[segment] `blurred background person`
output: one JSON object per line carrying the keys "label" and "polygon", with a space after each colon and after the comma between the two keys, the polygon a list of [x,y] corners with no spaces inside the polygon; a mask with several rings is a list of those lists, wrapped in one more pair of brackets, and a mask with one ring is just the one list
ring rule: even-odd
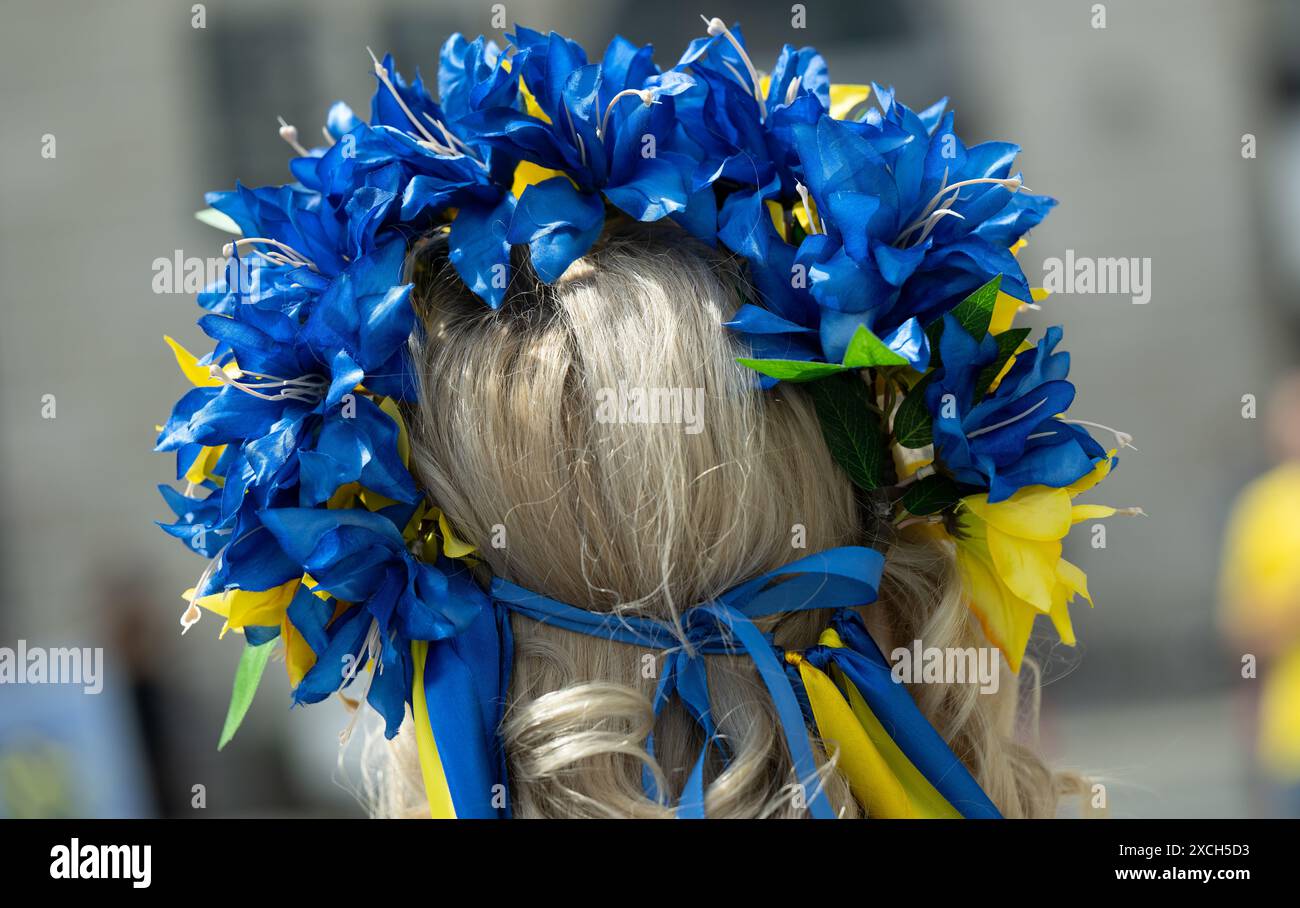
{"label": "blurred background person", "polygon": [[1265,405],[1269,441],[1277,463],[1240,492],[1227,529],[1221,583],[1222,623],[1226,637],[1243,651],[1243,673],[1258,669],[1258,695],[1250,697],[1255,714],[1254,749],[1263,813],[1300,818],[1300,372],[1293,372],[1280,381]]}

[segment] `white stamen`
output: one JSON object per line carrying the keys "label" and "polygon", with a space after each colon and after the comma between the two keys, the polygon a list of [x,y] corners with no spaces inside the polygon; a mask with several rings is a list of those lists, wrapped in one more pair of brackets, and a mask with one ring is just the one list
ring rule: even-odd
{"label": "white stamen", "polygon": [[794,102],[801,84],[801,76],[796,76],[792,81],[786,93],[785,100],[785,104],[789,105]]}
{"label": "white stamen", "polygon": [[437,150],[437,148],[443,147],[415,116],[400,95],[396,88],[391,81],[387,71],[368,45],[366,49],[372,59],[375,73],[423,139]]}
{"label": "white stamen", "polygon": [[[225,552],[231,546],[227,545],[209,562],[193,587],[194,593],[189,599],[189,606],[181,617],[182,635],[201,618],[201,611],[197,604],[198,592],[204,585],[218,566]],[[237,545],[265,527],[259,526],[243,535],[230,545]],[[219,529],[213,531],[220,535],[230,535],[233,531],[229,529]]]}
{"label": "white stamen", "polygon": [[469,157],[482,166],[486,166],[463,141],[454,136],[446,126],[426,112],[424,116],[443,136],[446,142],[441,142],[417,119],[392,82],[387,71],[369,47],[367,51],[371,57],[376,75],[387,89],[418,133],[417,143],[437,154],[453,157]]}
{"label": "white stamen", "polygon": [[279,133],[280,137],[290,145],[299,156],[304,157],[310,157],[310,152],[298,142],[298,133],[296,127],[288,123],[281,117],[277,117],[280,124]]}
{"label": "white stamen", "polygon": [[[346,684],[354,678],[361,666],[373,661],[374,666],[360,693],[359,700],[365,700],[373,683],[375,674],[382,672],[382,665],[379,657],[381,652],[380,636],[377,620],[372,620],[363,648],[364,658],[355,660],[345,669],[341,684]],[[346,745],[353,733],[361,712],[359,708],[354,711],[349,723],[340,734],[340,746]]]}
{"label": "white stamen", "polygon": [[824,229],[820,224],[818,219],[814,216],[810,202],[810,197],[808,189],[801,182],[796,181],[796,190],[799,195],[808,221],[810,234],[819,235],[826,233]]}
{"label": "white stamen", "polygon": [[280,266],[295,267],[302,267],[302,263],[292,260],[282,254],[273,251],[253,250],[254,254],[273,265]]}
{"label": "white stamen", "polygon": [[235,249],[256,244],[266,244],[278,249],[280,253],[255,250],[270,260],[296,267],[306,267],[315,272],[319,273],[317,266],[310,260],[286,244],[274,239],[259,237],[245,237],[224,245],[222,249],[223,256],[230,257],[234,255]]}
{"label": "white stamen", "polygon": [[733,77],[736,81],[742,85],[746,85],[747,80],[735,66],[728,61],[724,60],[722,62],[724,67]]}
{"label": "white stamen", "polygon": [[[284,379],[273,376],[236,369],[229,373],[216,364],[210,364],[209,375],[225,384],[258,398],[270,401],[291,400],[314,403],[320,400],[328,390],[329,380],[322,376],[309,375],[294,379]],[[250,376],[258,380],[253,382],[242,381],[244,376]]]}
{"label": "white stamen", "polygon": [[[951,208],[958,200],[961,189],[972,185],[993,184],[999,185],[1014,193],[1024,186],[1019,178],[978,178],[965,180],[951,185],[947,184],[948,171],[945,169],[939,190],[923,209],[917,218],[902,230],[895,241],[895,245],[902,243],[907,236],[916,230],[923,229],[922,235],[916,242],[922,242],[936,223],[935,216],[941,211],[950,214],[958,214]],[[944,208],[938,208],[942,202]]]}
{"label": "white stamen", "polygon": [[193,592],[188,599],[188,606],[180,618],[182,636],[201,619],[202,611],[197,602],[198,592],[212,575],[221,559],[222,554],[220,551],[215,557],[211,559],[200,575],[193,588]]}
{"label": "white stamen", "polygon": [[967,438],[970,439],[989,433],[1024,419],[1047,403],[1046,397],[1030,408],[1018,415],[994,424],[980,428],[972,432],[968,433]]}
{"label": "white stamen", "polygon": [[923,243],[943,217],[950,216],[956,217],[959,219],[965,219],[965,216],[949,208],[941,208],[932,213],[929,218],[925,222],[921,233],[916,240],[916,244]]}
{"label": "white stamen", "polygon": [[1023,188],[1023,182],[1018,178],[975,178],[962,181],[946,186],[947,171],[940,189],[921,212],[918,221],[926,218],[931,212],[937,208],[949,193],[953,193],[953,197],[946,202],[945,207],[949,207],[956,202],[962,188],[975,185],[994,184],[1014,193]]}
{"label": "white stamen", "polygon": [[1135,451],[1139,450],[1132,444],[1134,436],[1129,433],[1098,423],[1085,420],[1061,418],[1061,421],[1070,424],[1081,425],[1111,433],[1114,437],[1117,447],[1121,449],[1131,448]]}
{"label": "white stamen", "polygon": [[598,135],[603,139],[607,132],[610,117],[617,102],[626,97],[635,96],[639,98],[645,106],[649,106],[660,102],[656,99],[651,91],[646,89],[626,89],[617,93],[610,101],[604,113]]}
{"label": "white stamen", "polygon": [[895,526],[896,529],[900,530],[912,525],[925,524],[936,524],[944,522],[941,517],[927,516],[912,516],[899,521]]}
{"label": "white stamen", "polygon": [[430,115],[429,113],[423,112],[422,114],[426,120],[436,128],[443,136],[444,142],[439,144],[440,148],[451,154],[460,154],[456,146],[459,141],[453,136],[443,123]]}
{"label": "white stamen", "polygon": [[563,107],[570,129],[571,134],[580,153],[580,161],[582,166],[587,166],[587,157],[585,147],[585,143],[580,135],[577,131],[570,111],[566,103]]}
{"label": "white stamen", "polygon": [[955,216],[960,219],[964,219],[963,215],[949,208],[942,208],[932,213],[924,221],[917,221],[905,228],[898,236],[895,241],[896,246],[903,244],[908,236],[917,230],[922,230],[921,234],[913,245],[923,242],[941,219],[947,216]]}
{"label": "white stamen", "polygon": [[1115,514],[1121,516],[1150,516],[1140,507],[1126,507],[1116,509]]}
{"label": "white stamen", "polygon": [[[705,21],[707,28],[707,33],[712,37],[725,36],[735,49],[741,58],[748,72],[753,95],[759,106],[761,120],[765,120],[767,111],[765,101],[760,91],[760,81],[758,73],[746,51],[731,31],[722,20],[716,17],[710,18],[701,15],[701,19]],[[745,81],[732,69],[739,82],[743,85]]]}
{"label": "white stamen", "polygon": [[483,163],[471,147],[450,131],[448,127],[441,121],[425,112],[426,119],[438,129],[446,141],[449,152],[452,156],[461,155],[470,158],[480,164]]}
{"label": "white stamen", "polygon": [[932,464],[927,464],[919,468],[909,476],[895,483],[893,488],[898,489],[906,488],[919,480],[937,472]]}
{"label": "white stamen", "polygon": [[330,133],[327,127],[323,126],[321,128],[322,135],[331,148],[335,143],[335,139]]}

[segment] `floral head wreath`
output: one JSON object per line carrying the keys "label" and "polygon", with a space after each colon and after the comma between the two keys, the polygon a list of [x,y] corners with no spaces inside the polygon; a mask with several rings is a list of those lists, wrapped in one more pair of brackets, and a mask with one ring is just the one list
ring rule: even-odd
{"label": "floral head wreath", "polygon": [[[1034,345],[1012,319],[1046,295],[1029,287],[1014,254],[1055,201],[1028,193],[1013,170],[1014,144],[963,145],[943,102],[914,113],[882,88],[831,84],[825,60],[813,48],[784,47],[769,76],[756,71],[739,31],[714,18],[673,67],[663,71],[646,48],[616,37],[596,63],[572,40],[517,27],[504,53],[493,42],[453,35],[440,51],[437,102],[420,79],[405,83],[388,57],[373,64],[378,83],[368,124],[340,102],[329,111],[322,146],[307,148],[282,120],[294,181],[282,186],[211,193],[201,219],[235,233],[225,277],[199,295],[201,329],[217,343],[201,360],[167,338],[193,389],[180,399],[158,438],[157,451],[175,451],[184,493],[161,487],[177,521],[162,528],[208,558],[180,622],[187,630],[207,608],[247,639],[221,744],[238,728],[277,637],[282,643],[294,703],[314,703],[356,683],[394,736],[410,705],[431,809],[438,816],[507,816],[505,759],[496,733],[511,667],[510,612],[667,652],[655,708],[677,696],[705,731],[705,747],[677,807],[684,816],[702,814],[705,755],[716,746],[701,653],[747,651],[769,687],[800,782],[817,780],[807,729],[837,740],[854,795],[874,815],[997,816],[996,809],[919,712],[851,608],[874,601],[883,558],[875,550],[853,547],[814,554],[688,611],[684,629],[633,616],[614,621],[494,579],[486,592],[467,571],[474,554],[409,474],[407,434],[398,405],[414,396],[407,340],[418,327],[403,269],[412,240],[444,231],[449,264],[487,307],[500,307],[511,279],[511,248],[526,246],[537,277],[550,284],[593,245],[612,211],[642,221],[672,220],[687,234],[741,257],[755,293],[729,322],[759,383],[806,382],[830,450],[856,485],[886,507],[897,528],[952,540],[970,605],[989,638],[1017,671],[1036,615],[1049,615],[1063,643],[1075,643],[1066,602],[1088,594],[1084,574],[1060,556],[1070,526],[1117,510],[1072,501],[1108,474],[1117,459],[1064,414],[1074,395],[1057,327]],[[751,621],[762,614],[814,607],[840,610],[816,648],[782,652]],[[831,815],[818,789],[806,801],[813,816]],[[647,774],[646,795],[665,801],[661,781]]]}

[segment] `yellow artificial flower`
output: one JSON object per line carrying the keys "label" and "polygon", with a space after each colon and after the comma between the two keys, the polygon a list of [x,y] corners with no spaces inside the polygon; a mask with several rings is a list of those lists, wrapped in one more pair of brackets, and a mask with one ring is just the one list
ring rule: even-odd
{"label": "yellow artificial flower", "polygon": [[871,89],[869,85],[847,84],[831,84],[830,89],[831,106],[829,111],[832,118],[841,120],[846,118],[869,99]]}
{"label": "yellow artificial flower", "polygon": [[515,169],[511,191],[516,198],[520,198],[527,187],[558,176],[568,178],[568,175],[561,171],[543,167],[525,160],[520,162]]}
{"label": "yellow artificial flower", "polygon": [[805,192],[800,202],[792,207],[792,214],[803,230],[806,235],[816,234],[825,232],[818,214],[816,201],[810,193]]}
{"label": "yellow artificial flower", "polygon": [[226,619],[221,632],[222,637],[229,630],[241,631],[245,626],[268,626],[279,623],[279,619],[297,591],[300,580],[294,579],[272,589],[263,591],[230,590],[195,598],[195,588],[186,589],[181,597]]}
{"label": "yellow artificial flower", "polygon": [[1062,643],[1073,646],[1076,642],[1067,607],[1077,594],[1092,604],[1084,571],[1062,558],[1062,541],[1074,524],[1112,516],[1118,509],[1101,505],[1073,505],[1073,498],[1108,475],[1114,451],[1094,467],[1093,471],[1070,486],[1058,489],[1039,485],[1024,487],[1002,502],[990,503],[986,494],[963,497],[958,508],[957,564],[971,607],[989,640],[1001,650],[1013,672],[1018,672],[1037,615],[1049,615]]}
{"label": "yellow artificial flower", "polygon": [[[195,598],[195,588],[187,589],[181,596],[193,606],[200,606],[226,619],[219,635],[223,637],[229,631],[242,633],[246,627],[264,627],[279,626],[284,647],[286,668],[291,688],[296,687],[306,673],[315,663],[316,655],[289,619],[287,609],[303,584],[319,598],[328,600],[329,594],[319,588],[310,574],[306,574],[265,591],[240,590],[236,589]],[[334,618],[347,609],[347,603],[340,602],[336,607]]]}
{"label": "yellow artificial flower", "polygon": [[410,446],[409,433],[397,403],[392,397],[383,397],[379,402],[380,409],[392,419],[398,428],[397,448],[399,457],[403,465],[409,469],[410,463]]}
{"label": "yellow artificial flower", "polygon": [[198,359],[178,342],[169,336],[164,335],[164,340],[171,349],[184,376],[196,387],[216,387],[222,384],[221,380],[211,375],[208,369],[198,365]]}
{"label": "yellow artificial flower", "polygon": [[[559,176],[568,177],[563,171],[543,167],[525,160],[520,162],[515,169],[511,191],[517,200],[529,185],[540,183],[548,179]],[[521,76],[519,80],[519,91],[524,100],[526,112],[531,116],[546,123],[551,123],[549,116],[543,111]],[[508,69],[510,60],[506,60],[503,65]]]}
{"label": "yellow artificial flower", "polygon": [[[845,119],[870,97],[870,85],[848,84],[832,84],[829,89],[830,99],[830,116],[835,119]],[[759,92],[764,98],[768,94],[771,78],[770,74],[763,74],[759,80]]]}
{"label": "yellow artificial flower", "polygon": [[[830,116],[835,119],[845,119],[867,101],[871,90],[869,85],[846,84],[831,84],[830,89]],[[823,232],[820,227],[814,227],[814,223],[820,223],[815,201],[810,196],[791,207],[791,213],[807,234]],[[780,202],[769,199],[766,204],[774,226],[779,236],[787,242],[791,242],[787,227],[786,210]],[[762,75],[759,84],[760,94],[766,97],[770,83],[770,75]]]}
{"label": "yellow artificial flower", "polygon": [[[164,334],[164,340],[171,349],[182,373],[195,387],[216,387],[222,384],[221,380],[212,376],[206,368],[199,366],[197,358],[173,338]],[[210,479],[220,486],[224,484],[224,478],[214,474],[213,470],[225,450],[225,445],[203,447],[184,475],[184,479],[194,486]],[[235,367],[231,364],[223,369],[228,373]]]}
{"label": "yellow artificial flower", "polygon": [[225,481],[223,476],[216,475],[214,471],[217,463],[225,451],[225,444],[214,446],[204,446],[184,475],[184,479],[192,485],[199,485],[206,480],[212,480],[217,486],[223,486]]}
{"label": "yellow artificial flower", "polygon": [[[989,333],[995,335],[1005,332],[1012,327],[1015,316],[1028,307],[1024,302],[1003,292],[999,291],[989,326]],[[1043,288],[1030,288],[1032,305],[1036,306],[1049,296],[1049,291]],[[1016,257],[1027,244],[1026,238],[1021,237],[1008,250]],[[1020,352],[1032,345],[1024,344]],[[1011,366],[1009,361],[1002,374]]]}

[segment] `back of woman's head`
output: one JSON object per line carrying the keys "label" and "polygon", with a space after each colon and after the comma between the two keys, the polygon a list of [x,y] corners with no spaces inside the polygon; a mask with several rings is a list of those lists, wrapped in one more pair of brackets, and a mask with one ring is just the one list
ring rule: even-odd
{"label": "back of woman's head", "polygon": [[[412,467],[428,494],[494,575],[583,609],[623,610],[670,620],[736,584],[821,549],[857,543],[889,548],[880,601],[861,610],[882,649],[921,638],[927,646],[981,645],[955,581],[950,553],[924,542],[904,542],[880,525],[827,451],[811,401],[796,385],[763,392],[735,358],[743,354],[724,325],[743,300],[744,277],[731,262],[672,227],[624,224],[612,229],[554,285],[545,285],[522,263],[500,309],[489,310],[459,282],[436,236],[416,244],[409,259],[424,327],[413,342],[420,384],[418,403],[411,411]],[[515,816],[667,816],[702,743],[694,722],[673,702],[657,719],[651,704],[664,654],[567,631],[514,615],[515,657],[503,732]],[[823,785],[835,807],[851,816],[860,811],[825,749],[819,779],[797,779],[771,705],[751,661],[739,656],[708,656],[711,707],[732,759],[706,769],[706,803],[709,816],[803,816],[807,785]],[[919,706],[1007,816],[1051,813],[1059,785],[1033,753],[1011,741],[1016,685],[982,696],[977,686],[928,684],[912,688]],[[390,752],[376,810],[388,814],[420,813],[419,769],[405,734]],[[801,611],[766,622],[780,646],[814,645],[827,614]],[[643,767],[656,776],[668,801],[650,800],[642,789]],[[653,756],[644,743],[653,731]]]}

